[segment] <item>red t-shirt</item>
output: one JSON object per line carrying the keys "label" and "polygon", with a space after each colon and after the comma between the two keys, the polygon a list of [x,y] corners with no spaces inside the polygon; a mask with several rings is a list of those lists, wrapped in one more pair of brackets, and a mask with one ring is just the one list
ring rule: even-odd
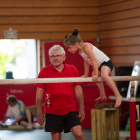
{"label": "red t-shirt", "polygon": [[[77,82],[75,83],[37,83],[35,84],[36,86],[45,90],[45,101],[44,110],[44,114],[48,113],[51,114],[61,115],[65,115],[72,111],[76,111],[77,110],[76,101],[74,90],[74,87],[80,84],[82,84]],[[80,77],[80,76],[76,68],[72,65],[65,64],[65,65],[61,73],[55,69],[52,65],[49,65],[43,68],[40,72],[38,76],[38,78],[56,78],[73,77]]]}

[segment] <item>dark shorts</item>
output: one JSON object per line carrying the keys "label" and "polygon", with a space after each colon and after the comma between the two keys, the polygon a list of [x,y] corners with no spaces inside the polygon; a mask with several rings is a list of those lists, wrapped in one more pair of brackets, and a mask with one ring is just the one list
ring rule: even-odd
{"label": "dark shorts", "polygon": [[77,111],[73,111],[68,114],[66,115],[59,115],[49,114],[45,114],[45,131],[48,132],[53,132],[51,131],[58,132],[63,132],[64,129],[64,133],[66,133],[70,132],[70,129],[75,126],[80,125],[81,125],[78,115],[78,112]]}
{"label": "dark shorts", "polygon": [[[18,124],[20,124],[22,120],[23,121],[28,122],[27,116],[25,114],[25,117],[19,121],[18,120]],[[33,116],[31,112],[31,122],[33,122]]]}
{"label": "dark shorts", "polygon": [[104,60],[103,64],[102,62],[99,68],[98,69],[101,73],[101,68],[102,66],[106,66],[110,68],[111,72],[113,69],[113,64],[111,60],[110,60],[106,62]]}

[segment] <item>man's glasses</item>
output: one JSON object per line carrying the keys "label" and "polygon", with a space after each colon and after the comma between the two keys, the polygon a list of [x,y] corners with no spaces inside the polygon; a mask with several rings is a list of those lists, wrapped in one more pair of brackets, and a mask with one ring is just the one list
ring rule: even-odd
{"label": "man's glasses", "polygon": [[51,59],[60,58],[62,56],[64,55],[55,55],[57,56],[51,55],[50,57]]}

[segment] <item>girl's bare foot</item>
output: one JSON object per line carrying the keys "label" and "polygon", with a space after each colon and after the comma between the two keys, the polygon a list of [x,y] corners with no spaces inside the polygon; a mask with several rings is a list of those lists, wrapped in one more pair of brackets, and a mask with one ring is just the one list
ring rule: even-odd
{"label": "girl's bare foot", "polygon": [[103,100],[107,100],[107,99],[106,95],[100,95],[95,101]]}
{"label": "girl's bare foot", "polygon": [[118,108],[121,104],[122,100],[122,96],[120,96],[116,97],[115,109],[116,108]]}
{"label": "girl's bare foot", "polygon": [[43,127],[41,126],[40,126],[37,122],[36,124],[32,124],[32,127],[35,129],[39,129]]}

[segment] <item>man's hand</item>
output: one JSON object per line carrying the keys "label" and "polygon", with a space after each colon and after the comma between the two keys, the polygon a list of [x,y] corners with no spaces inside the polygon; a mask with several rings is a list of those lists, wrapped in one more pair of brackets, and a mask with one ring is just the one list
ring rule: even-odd
{"label": "man's hand", "polygon": [[79,111],[79,117],[81,117],[80,121],[82,122],[85,118],[85,113],[84,109],[80,110]]}
{"label": "man's hand", "polygon": [[37,122],[42,126],[44,122],[44,114],[42,112],[38,112],[37,115]]}

